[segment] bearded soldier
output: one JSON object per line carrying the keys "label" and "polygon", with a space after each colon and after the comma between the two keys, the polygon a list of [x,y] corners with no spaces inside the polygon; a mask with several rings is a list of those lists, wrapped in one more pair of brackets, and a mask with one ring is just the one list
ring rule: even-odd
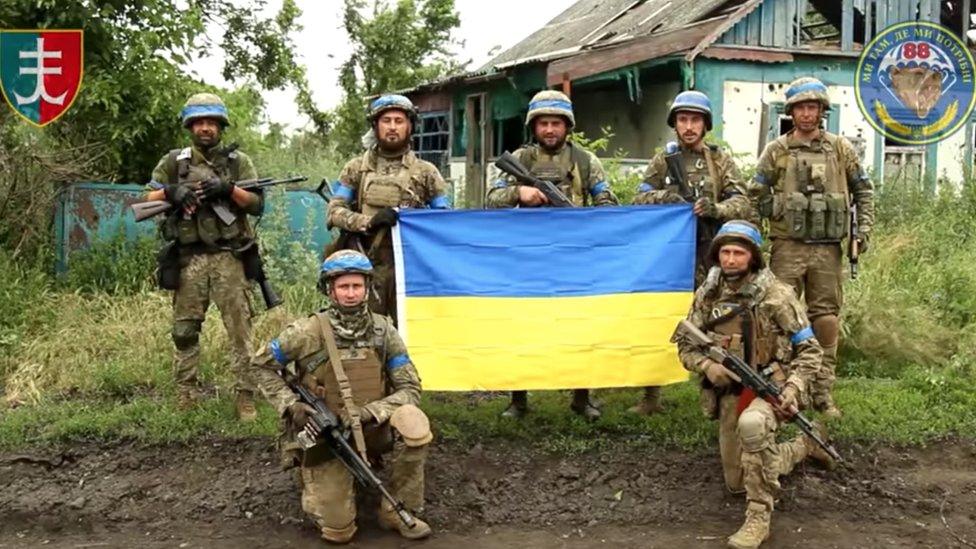
{"label": "bearded soldier", "polygon": [[[236,413],[241,420],[250,421],[256,417],[253,399],[253,383],[247,371],[252,309],[250,298],[251,282],[247,279],[240,254],[256,245],[254,232],[246,215],[261,215],[264,205],[262,193],[237,188],[234,183],[240,180],[257,178],[257,173],[251,159],[234,147],[219,147],[222,132],[229,124],[227,109],[219,97],[210,93],[197,93],[188,99],[181,113],[183,126],[191,133],[192,146],[171,151],[160,160],[152,173],[148,200],[166,200],[175,205],[161,225],[162,238],[176,251],[170,256],[177,272],[178,283],[164,285],[165,289],[174,289],[172,338],[176,348],[175,366],[180,408],[185,409],[193,405],[200,396],[197,377],[200,358],[199,337],[209,304],[214,301],[220,311],[230,342],[232,362],[236,375]],[[228,224],[217,215],[213,208],[220,204],[232,213],[233,221]]]}
{"label": "bearded soldier", "polygon": [[[428,419],[419,408],[421,385],[417,372],[397,331],[388,317],[370,312],[367,301],[374,268],[364,254],[351,250],[341,250],[330,255],[322,265],[318,288],[329,297],[326,309],[292,324],[256,354],[252,360],[262,393],[285,421],[284,451],[289,465],[300,464],[303,510],[312,517],[325,540],[335,543],[348,543],[357,531],[355,495],[352,475],[325,445],[302,451],[293,436],[304,428],[315,409],[301,401],[273,371],[292,363],[303,384],[326,404],[354,434],[353,441],[357,449],[375,462],[382,453],[392,450],[391,492],[414,513],[422,511],[424,491],[424,467],[428,446],[432,438]],[[411,539],[423,538],[431,533],[430,527],[418,518],[413,529],[401,523],[393,507],[384,499],[379,510],[379,524]]]}
{"label": "bearded soldier", "polygon": [[772,240],[770,268],[780,279],[789,284],[805,299],[813,329],[824,350],[824,365],[811,389],[814,407],[830,418],[840,418],[841,414],[832,397],[836,369],[839,332],[839,315],[842,302],[842,240],[849,237],[851,206],[856,207],[858,227],[857,239],[861,253],[866,250],[874,217],[873,186],[862,168],[856,151],[847,139],[824,131],[821,122],[830,105],[826,87],[816,78],[804,77],[792,82],[786,92],[786,112],[793,119],[794,128],[768,145],[759,159],[755,178],[760,214],[769,219],[770,236]]}
{"label": "bearded soldier", "polygon": [[[688,319],[731,353],[735,354],[782,388],[782,406],[778,408],[742,389],[722,364],[714,361],[679,333],[674,337],[683,367],[701,377],[703,410],[709,417],[719,419],[719,445],[726,487],[733,493],[746,492],[747,507],[744,525],[727,541],[731,548],[756,548],[767,538],[779,476],[787,474],[808,455],[831,465],[830,456],[808,436],[802,435],[788,442],[776,443],[776,430],[793,406],[800,406],[808,400],[808,390],[821,365],[822,350],[814,335],[801,304],[790,286],[780,281],[763,265],[760,231],[748,221],[734,220],[722,225],[710,247],[708,256],[716,264],[696,291]],[[826,441],[826,433],[818,426],[821,435]]]}
{"label": "bearded soldier", "polygon": [[[594,154],[575,145],[567,139],[575,121],[572,104],[567,96],[561,92],[546,90],[536,94],[529,103],[526,124],[534,138],[534,142],[512,153],[531,173],[554,184],[577,206],[593,205],[597,206],[616,205],[618,201],[606,181],[602,164]],[[547,197],[535,187],[520,184],[511,175],[496,181],[487,193],[486,204],[489,208],[514,207],[535,207],[548,205]],[[602,413],[590,398],[588,389],[578,389],[573,392],[572,410],[590,420],[597,420]],[[510,406],[502,413],[507,417],[521,417],[527,412],[527,391],[513,391]]]}
{"label": "bearded soldier", "polygon": [[419,118],[411,100],[401,95],[383,95],[371,103],[369,118],[371,129],[367,136],[368,147],[364,154],[349,161],[343,169],[328,208],[328,225],[345,231],[336,247],[358,248],[369,256],[375,268],[374,283],[376,287],[370,298],[370,306],[373,311],[396,319],[395,287],[393,250],[390,229],[398,220],[396,208],[424,208],[445,209],[449,207],[444,180],[434,165],[418,158],[411,148],[411,137]]}
{"label": "bearded soldier", "polygon": [[[674,129],[677,139],[668,143],[663,151],[655,154],[647,168],[633,204],[659,204],[693,202],[693,213],[698,217],[698,238],[696,254],[695,286],[700,285],[708,271],[707,250],[718,227],[722,222],[734,219],[755,219],[756,215],[734,161],[729,153],[717,146],[705,142],[705,136],[712,128],[711,100],[700,91],[686,91],[678,94],[672,103],[667,120],[669,126]],[[660,387],[646,387],[643,400],[629,410],[644,415],[661,412]],[[668,162],[682,171],[669,177]],[[684,182],[675,181],[679,176]]]}

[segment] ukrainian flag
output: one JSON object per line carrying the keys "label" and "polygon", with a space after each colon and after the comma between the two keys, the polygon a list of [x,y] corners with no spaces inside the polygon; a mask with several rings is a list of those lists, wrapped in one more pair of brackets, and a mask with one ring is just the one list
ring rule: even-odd
{"label": "ukrainian flag", "polygon": [[687,380],[670,337],[678,321],[686,316],[692,299],[695,239],[695,220],[689,205],[582,208],[554,208],[438,211],[413,209],[401,211],[394,233],[398,294],[399,329],[420,372],[425,389],[456,391],[589,388],[661,385]]}

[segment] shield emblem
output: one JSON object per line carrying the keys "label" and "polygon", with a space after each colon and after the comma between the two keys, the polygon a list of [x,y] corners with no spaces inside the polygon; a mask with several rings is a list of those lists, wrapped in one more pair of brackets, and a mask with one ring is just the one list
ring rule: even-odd
{"label": "shield emblem", "polygon": [[39,29],[35,30],[0,30],[0,88],[6,101],[19,115],[32,124],[42,127],[54,121],[66,112],[77,96],[81,83],[83,71],[83,30],[55,30]]}

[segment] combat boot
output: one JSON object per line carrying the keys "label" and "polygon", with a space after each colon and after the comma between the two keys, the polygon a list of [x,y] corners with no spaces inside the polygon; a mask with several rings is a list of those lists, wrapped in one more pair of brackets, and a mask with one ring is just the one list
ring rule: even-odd
{"label": "combat boot", "polygon": [[[829,470],[833,470],[836,465],[836,461],[815,441],[810,437],[804,434],[803,439],[804,443],[807,448],[807,456],[812,458],[821,463],[823,467]],[[829,443],[830,441],[826,427],[822,423],[816,422],[814,424],[817,433],[821,440]]]}
{"label": "combat boot", "polygon": [[507,408],[502,412],[501,417],[520,419],[525,416],[528,411],[527,402],[527,391],[513,391],[511,394],[511,401]]}
{"label": "combat boot", "polygon": [[837,407],[831,396],[827,396],[825,399],[817,401],[815,404],[815,409],[823,414],[824,418],[829,421],[842,419],[843,415],[842,411]]}
{"label": "combat boot", "polygon": [[768,539],[769,535],[771,513],[764,505],[757,503],[750,503],[747,508],[745,521],[737,532],[728,538],[727,543],[729,547],[737,549],[755,549],[759,547],[761,543]]}
{"label": "combat boot", "polygon": [[570,407],[573,412],[583,417],[589,421],[596,421],[601,417],[602,413],[598,407],[589,397],[589,391],[586,389],[573,390],[573,400]]}
{"label": "combat boot", "polygon": [[426,538],[431,535],[432,531],[431,527],[424,521],[414,516],[415,525],[411,528],[404,524],[399,518],[397,514],[388,503],[384,501],[381,506],[378,516],[379,525],[384,529],[397,531],[402,537],[414,540]]}
{"label": "combat boot", "polygon": [[247,390],[239,390],[237,392],[235,405],[236,409],[236,415],[239,420],[243,422],[252,422],[256,420],[257,414],[252,392]]}
{"label": "combat boot", "polygon": [[661,387],[657,386],[650,386],[645,388],[643,399],[637,404],[628,409],[629,412],[640,415],[649,416],[654,414],[663,412],[664,408],[660,401]]}

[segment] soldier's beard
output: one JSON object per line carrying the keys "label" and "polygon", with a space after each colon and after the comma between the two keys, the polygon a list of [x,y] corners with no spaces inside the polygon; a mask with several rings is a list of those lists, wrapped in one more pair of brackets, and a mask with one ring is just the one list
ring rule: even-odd
{"label": "soldier's beard", "polygon": [[192,134],[191,139],[192,143],[200,150],[206,152],[212,149],[218,145],[220,141],[220,135],[218,134],[211,136],[207,136],[195,134]]}
{"label": "soldier's beard", "polygon": [[408,147],[410,142],[411,137],[408,133],[403,139],[390,140],[389,137],[377,135],[377,145],[381,152],[387,155],[395,155],[404,153]]}
{"label": "soldier's beard", "polygon": [[750,273],[750,269],[747,267],[740,269],[723,269],[723,277],[729,282],[734,284],[739,282],[746,278],[746,276]]}

